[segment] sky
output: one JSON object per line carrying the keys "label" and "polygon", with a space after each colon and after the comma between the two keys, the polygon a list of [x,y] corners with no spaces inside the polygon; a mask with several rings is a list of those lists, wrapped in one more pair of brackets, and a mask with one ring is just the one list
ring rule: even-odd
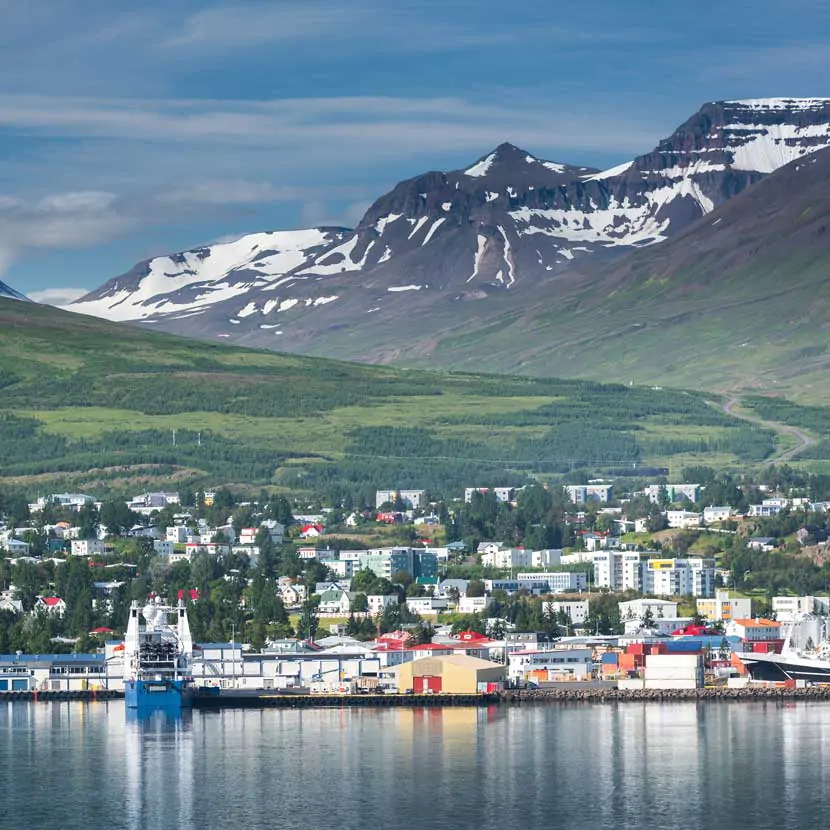
{"label": "sky", "polygon": [[0,0],[0,280],[40,301],[62,303],[96,287],[148,257],[191,248],[255,231],[327,225],[354,226],[371,202],[401,180],[429,170],[465,167],[507,140],[542,158],[606,168],[652,148],[707,101],[753,97],[830,95],[830,5],[807,0],[698,0],[693,4],[639,0],[522,0],[274,0],[267,2],[71,0]]}

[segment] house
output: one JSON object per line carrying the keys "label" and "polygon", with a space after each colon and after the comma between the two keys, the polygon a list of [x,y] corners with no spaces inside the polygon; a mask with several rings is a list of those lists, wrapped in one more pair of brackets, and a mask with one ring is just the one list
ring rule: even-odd
{"label": "house", "polygon": [[563,614],[569,621],[571,625],[581,625],[588,619],[589,613],[589,600],[572,600],[570,601],[552,601],[543,603],[543,613],[548,613]]}
{"label": "house", "polygon": [[0,613],[5,612],[9,612],[15,614],[22,614],[24,609],[21,601],[7,594],[11,592],[4,592],[0,597]]}
{"label": "house", "polygon": [[191,534],[189,528],[183,525],[173,525],[166,528],[166,540],[174,544],[184,544],[188,539]]}
{"label": "house", "polygon": [[174,551],[174,544],[172,541],[164,540],[154,540],[153,545],[155,553],[164,557],[168,557],[172,555]]}
{"label": "house", "polygon": [[354,595],[339,588],[330,588],[320,595],[320,602],[318,608],[319,612],[329,614],[346,615],[349,613]]}
{"label": "house", "polygon": [[460,599],[467,595],[465,594],[470,580],[453,578],[440,581],[436,587],[435,592],[435,596],[446,599],[451,599],[457,595]]}
{"label": "house", "polygon": [[613,485],[601,482],[594,482],[587,485],[574,485],[566,486],[565,488],[569,501],[576,505],[584,504],[591,502],[608,503],[613,497]]}
{"label": "house", "polygon": [[46,613],[60,617],[65,615],[67,608],[65,601],[61,598],[57,597],[45,597],[39,596],[36,600],[34,610],[37,613]]}
{"label": "house", "polygon": [[732,508],[729,506],[712,506],[704,508],[703,519],[705,524],[709,524],[727,521],[732,517]]}
{"label": "house", "polygon": [[456,611],[461,614],[468,614],[483,613],[486,609],[490,601],[488,597],[484,596],[480,597],[468,597],[464,596],[459,599]]}
{"label": "house", "polygon": [[306,600],[307,594],[306,586],[284,578],[279,581],[277,591],[281,599],[286,606],[296,606],[300,605]]}
{"label": "house", "polygon": [[405,603],[408,611],[422,615],[437,615],[448,608],[448,600],[434,597],[408,597]]}
{"label": "house", "polygon": [[769,619],[757,618],[736,619],[727,624],[725,633],[729,636],[736,636],[740,638],[746,651],[773,651],[780,653],[783,643],[783,638],[781,632],[781,623]]}
{"label": "house", "polygon": [[702,514],[694,512],[682,510],[667,510],[666,517],[669,528],[676,529],[689,529],[701,527],[702,518]]}
{"label": "house", "polygon": [[665,618],[672,619],[677,618],[678,603],[665,600],[644,598],[618,603],[619,614],[622,621],[631,620],[642,620],[648,612],[653,619]]}
{"label": "house", "polygon": [[250,527],[246,528],[242,528],[239,533],[239,537],[238,541],[240,545],[254,545],[258,532],[258,528],[253,528]]}
{"label": "house", "polygon": [[71,552],[73,556],[90,556],[101,555],[105,553],[105,546],[103,541],[95,539],[76,540],[71,541]]}
{"label": "house", "polygon": [[17,539],[10,538],[5,543],[5,548],[8,554],[15,557],[28,556],[30,551],[30,547],[28,543],[22,541]]}
{"label": "house", "polygon": [[399,605],[399,597],[397,593],[392,594],[380,595],[373,594],[367,595],[367,600],[370,614],[375,615],[382,614],[388,606]]}
{"label": "house", "polygon": [[701,485],[697,484],[670,484],[662,485],[654,484],[644,488],[644,494],[648,497],[651,502],[655,504],[659,503],[661,495],[664,492],[670,503],[679,503],[685,501],[692,503],[697,502],[700,496]]}
{"label": "house", "polygon": [[301,525],[300,536],[302,539],[316,538],[322,535],[324,529],[321,524],[310,524]]}
{"label": "house", "polygon": [[727,622],[733,619],[748,618],[751,614],[751,600],[747,598],[731,598],[728,590],[716,590],[714,598],[698,598],[697,603],[697,613],[709,622],[721,621]]}
{"label": "house", "polygon": [[750,517],[772,517],[778,515],[783,508],[776,504],[768,504],[766,499],[762,504],[756,504],[750,505],[747,515]]}
{"label": "house", "polygon": [[753,537],[746,543],[748,548],[765,552],[772,552],[777,546],[777,540],[773,537]]}

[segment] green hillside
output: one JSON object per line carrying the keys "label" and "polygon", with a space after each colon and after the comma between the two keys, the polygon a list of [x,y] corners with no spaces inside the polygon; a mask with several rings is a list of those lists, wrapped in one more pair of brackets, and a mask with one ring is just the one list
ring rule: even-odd
{"label": "green hillside", "polygon": [[680,467],[702,461],[722,467],[756,463],[782,450],[771,431],[733,418],[696,393],[569,381],[432,372],[355,364],[208,344],[113,324],[36,305],[0,300],[0,483],[20,483],[33,492],[60,486],[120,492],[139,486],[230,483],[282,487],[319,493],[382,486],[423,486],[436,489],[526,481],[527,476],[651,466]]}

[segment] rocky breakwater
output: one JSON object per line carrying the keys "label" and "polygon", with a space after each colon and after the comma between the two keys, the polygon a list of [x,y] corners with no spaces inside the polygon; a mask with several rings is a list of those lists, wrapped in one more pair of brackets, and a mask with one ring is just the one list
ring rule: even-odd
{"label": "rocky breakwater", "polygon": [[830,686],[815,686],[804,688],[767,687],[751,687],[736,689],[725,688],[677,689],[645,689],[623,690],[612,688],[571,688],[507,690],[499,694],[500,702],[511,704],[573,702],[605,703],[710,701],[721,702],[739,701],[748,702],[771,701],[830,701]]}

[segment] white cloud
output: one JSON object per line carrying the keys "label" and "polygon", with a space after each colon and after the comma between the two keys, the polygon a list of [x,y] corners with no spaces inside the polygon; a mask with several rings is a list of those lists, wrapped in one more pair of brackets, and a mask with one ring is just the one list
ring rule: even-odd
{"label": "white cloud", "polygon": [[88,289],[69,287],[59,288],[46,289],[38,291],[28,292],[27,296],[31,299],[36,302],[59,307],[65,306],[78,299],[88,293]]}
{"label": "white cloud", "polygon": [[208,180],[173,188],[160,194],[158,198],[160,202],[185,205],[226,205],[263,203],[298,199],[302,194],[302,190],[297,188],[277,187],[267,182],[216,180]]}
{"label": "white cloud", "polygon": [[117,198],[115,194],[101,191],[80,191],[49,195],[40,200],[36,206],[37,210],[48,213],[84,213],[95,212],[107,209]]}

